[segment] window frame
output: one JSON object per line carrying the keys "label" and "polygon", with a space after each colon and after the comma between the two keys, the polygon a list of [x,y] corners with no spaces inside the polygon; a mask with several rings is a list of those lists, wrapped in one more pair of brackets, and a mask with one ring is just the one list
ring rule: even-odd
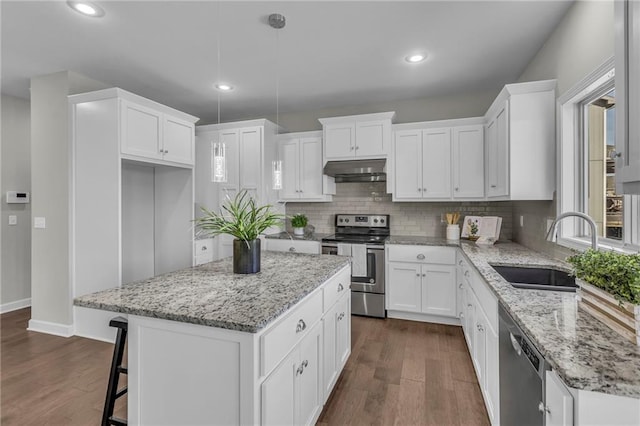
{"label": "window frame", "polygon": [[[578,83],[574,87],[558,98],[557,105],[557,174],[558,178],[556,210],[558,214],[573,211],[585,212],[584,196],[587,185],[587,173],[584,137],[586,133],[587,120],[584,120],[582,111],[586,103],[609,90],[615,87],[615,77],[614,58],[612,57]],[[600,248],[626,252],[640,252],[640,225],[638,217],[640,213],[640,197],[625,197],[623,215],[623,237],[621,241],[602,237],[598,238]],[[570,217],[558,224],[557,235],[557,243],[562,246],[581,251],[591,248],[591,240],[586,223],[581,219]]]}

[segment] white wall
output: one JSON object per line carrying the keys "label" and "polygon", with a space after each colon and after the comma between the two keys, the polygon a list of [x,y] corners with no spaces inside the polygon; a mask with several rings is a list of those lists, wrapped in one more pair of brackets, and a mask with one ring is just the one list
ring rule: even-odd
{"label": "white wall", "polygon": [[[279,114],[279,124],[289,132],[321,130],[321,125],[317,119],[322,118],[392,111],[396,111],[395,123],[405,123],[446,119],[462,118],[482,116],[503,87],[499,87],[494,90],[490,90],[473,93],[455,94],[444,96],[385,102],[373,104],[351,106],[318,110],[283,113]],[[276,116],[267,116],[263,117],[246,117],[246,119],[265,118],[275,123]]]}
{"label": "white wall", "polygon": [[[558,95],[562,95],[598,67],[614,55],[614,31],[613,0],[601,0],[597,1],[576,1],[537,54],[528,65],[518,80],[525,81],[547,79],[558,79]],[[514,223],[513,236],[515,241],[533,249],[546,252],[558,258],[564,259],[570,252],[545,240],[547,219],[555,217],[556,213],[556,200],[544,202],[513,202]],[[519,218],[522,214],[525,227],[519,227]]]}
{"label": "white wall", "polygon": [[29,324],[30,329],[65,334],[64,327],[68,327],[72,322],[71,286],[69,272],[69,231],[70,211],[69,207],[71,166],[70,157],[71,140],[69,133],[69,115],[67,95],[106,88],[104,84],[72,72],[64,71],[31,79],[31,153],[32,213],[33,217],[44,217],[46,221],[46,229],[33,229],[32,235],[31,266],[32,288],[32,318]]}
{"label": "white wall", "polygon": [[[2,196],[1,230],[2,238],[2,262],[0,292],[0,313],[30,305],[31,289],[31,204],[7,204],[5,195],[8,190],[31,191],[30,142],[30,106],[29,101],[9,96],[1,95],[1,120],[2,124],[1,135],[1,171],[2,175],[0,189]],[[16,216],[17,225],[8,226],[9,215]]]}

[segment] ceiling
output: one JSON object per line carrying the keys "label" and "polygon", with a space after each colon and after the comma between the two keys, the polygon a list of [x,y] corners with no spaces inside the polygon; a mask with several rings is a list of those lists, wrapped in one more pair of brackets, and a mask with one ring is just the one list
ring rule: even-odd
{"label": "ceiling", "polygon": [[[157,101],[202,118],[200,123],[217,123],[219,92],[212,87],[221,80],[231,83],[235,90],[220,94],[221,122],[274,115],[276,111],[276,87],[279,80],[279,112],[284,113],[497,89],[516,80],[573,3],[567,0],[537,1],[374,1],[212,2],[208,1],[95,1],[107,12],[103,18],[85,17],[72,10],[64,1],[8,1],[1,1],[2,93],[25,98],[29,98],[29,79],[35,76],[69,70]],[[285,28],[276,30],[267,25],[267,16],[272,13],[281,13],[288,19]],[[417,64],[408,64],[403,57],[415,51],[427,51],[427,61]]]}

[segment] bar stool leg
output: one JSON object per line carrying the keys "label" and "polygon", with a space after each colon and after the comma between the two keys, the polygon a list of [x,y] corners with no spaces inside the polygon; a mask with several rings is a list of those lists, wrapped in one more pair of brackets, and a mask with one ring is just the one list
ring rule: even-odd
{"label": "bar stool leg", "polygon": [[121,317],[117,317],[110,320],[109,326],[118,328],[117,332],[108,385],[101,425],[106,426],[114,425],[119,426],[127,425],[127,421],[113,416],[114,409],[116,400],[127,393],[127,387],[118,390],[118,385],[120,374],[127,374],[127,368],[122,366],[122,361],[125,347],[128,328],[128,324],[127,319]]}

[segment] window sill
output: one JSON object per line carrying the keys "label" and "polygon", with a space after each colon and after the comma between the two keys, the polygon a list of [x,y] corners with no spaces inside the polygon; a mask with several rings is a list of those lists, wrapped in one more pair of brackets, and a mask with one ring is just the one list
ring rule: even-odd
{"label": "window sill", "polygon": [[[604,239],[598,239],[598,250],[613,251],[629,254],[634,254],[640,252],[640,247],[631,245],[626,245],[622,243],[617,243],[613,241]],[[568,238],[558,238],[557,243],[559,245],[571,249],[579,251],[585,251],[591,247],[591,238],[584,238],[570,237]]]}

